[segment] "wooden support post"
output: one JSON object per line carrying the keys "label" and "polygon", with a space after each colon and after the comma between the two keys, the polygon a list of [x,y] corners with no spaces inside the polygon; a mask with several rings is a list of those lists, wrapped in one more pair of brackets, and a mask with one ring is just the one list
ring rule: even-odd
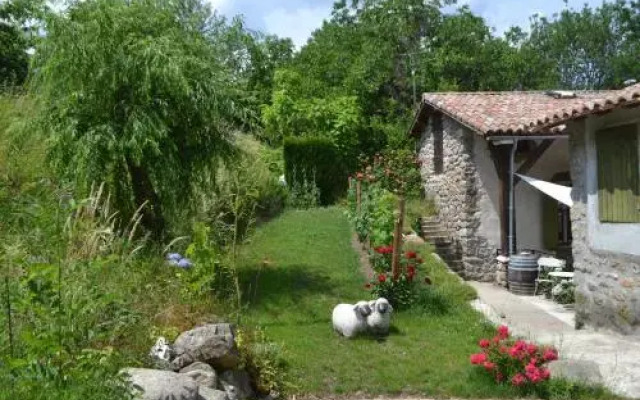
{"label": "wooden support post", "polygon": [[399,276],[400,270],[400,257],[402,253],[402,249],[403,245],[402,240],[402,234],[404,222],[405,206],[405,200],[403,196],[400,196],[398,204],[398,208],[395,223],[393,242],[392,267],[392,273],[394,278]]}
{"label": "wooden support post", "polygon": [[[520,167],[517,171],[518,174],[524,175],[528,173],[529,171],[544,154],[551,146],[555,141],[552,139],[546,139],[541,142],[531,153],[528,158]],[[514,178],[514,187],[520,182],[520,178],[516,175]]]}
{"label": "wooden support post", "polygon": [[509,173],[510,155],[512,145],[503,145],[497,146],[489,143],[489,148],[492,156],[498,177],[499,187],[499,191],[498,204],[500,220],[500,234],[501,252],[504,256],[509,254],[509,182],[510,177]]}
{"label": "wooden support post", "polygon": [[356,187],[356,195],[357,209],[357,213],[360,213],[361,211],[362,192],[361,181],[359,180],[357,180]]}

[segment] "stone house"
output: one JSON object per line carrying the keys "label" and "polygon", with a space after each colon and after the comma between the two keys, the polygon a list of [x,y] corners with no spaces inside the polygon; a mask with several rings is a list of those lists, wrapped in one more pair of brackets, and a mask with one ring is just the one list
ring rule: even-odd
{"label": "stone house", "polygon": [[[416,149],[423,164],[422,171],[426,192],[433,197],[438,207],[441,227],[453,240],[461,261],[456,271],[467,280],[495,281],[497,253],[508,255],[526,249],[552,252],[572,263],[575,271],[576,293],[576,323],[611,328],[627,334],[640,335],[640,119],[640,84],[616,91],[429,93],[425,94],[410,131],[416,139]],[[523,181],[527,176],[570,190],[570,200],[562,203]]]}

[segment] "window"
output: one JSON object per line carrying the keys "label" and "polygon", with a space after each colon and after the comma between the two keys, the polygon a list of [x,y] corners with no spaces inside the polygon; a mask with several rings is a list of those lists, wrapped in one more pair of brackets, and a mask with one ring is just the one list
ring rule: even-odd
{"label": "window", "polygon": [[599,217],[601,222],[614,223],[635,223],[640,222],[640,165],[638,139],[638,129],[637,124],[609,128],[596,132],[596,149],[597,153]]}
{"label": "window", "polygon": [[442,174],[444,170],[444,154],[443,131],[442,114],[438,113],[433,115],[432,127],[433,131],[433,165],[435,174]]}

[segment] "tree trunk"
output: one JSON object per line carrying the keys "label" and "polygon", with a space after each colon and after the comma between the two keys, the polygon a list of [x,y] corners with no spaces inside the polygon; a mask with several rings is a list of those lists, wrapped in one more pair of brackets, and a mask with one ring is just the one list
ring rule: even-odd
{"label": "tree trunk", "polygon": [[130,157],[127,157],[127,166],[131,179],[136,209],[146,202],[148,202],[141,211],[142,215],[141,223],[151,233],[153,238],[157,240],[162,238],[165,228],[165,221],[163,216],[161,203],[159,197],[154,189],[151,179],[147,170],[133,161]]}

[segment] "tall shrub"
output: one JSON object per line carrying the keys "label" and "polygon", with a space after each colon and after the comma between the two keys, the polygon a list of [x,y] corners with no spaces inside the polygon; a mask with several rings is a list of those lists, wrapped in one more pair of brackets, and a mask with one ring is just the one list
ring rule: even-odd
{"label": "tall shrub", "polygon": [[198,1],[176,2],[169,0],[97,0],[73,3],[66,13],[48,18],[46,29],[47,34],[35,51],[33,89],[41,100],[39,120],[51,144],[51,159],[61,173],[76,184],[80,192],[86,192],[92,182],[106,182],[124,221],[146,202],[142,224],[158,238],[165,229],[165,209],[175,210],[188,203],[195,187],[213,175],[218,160],[230,158],[234,153],[230,140],[230,125],[238,120],[239,113],[232,78],[216,47],[207,39],[204,31],[210,15]]}
{"label": "tall shrub", "polygon": [[325,205],[332,204],[345,193],[347,178],[343,162],[336,148],[330,139],[315,137],[301,137],[297,138],[287,138],[284,143],[284,155],[286,179],[291,185],[295,182],[301,184],[304,180],[315,181],[320,191],[320,204]]}

